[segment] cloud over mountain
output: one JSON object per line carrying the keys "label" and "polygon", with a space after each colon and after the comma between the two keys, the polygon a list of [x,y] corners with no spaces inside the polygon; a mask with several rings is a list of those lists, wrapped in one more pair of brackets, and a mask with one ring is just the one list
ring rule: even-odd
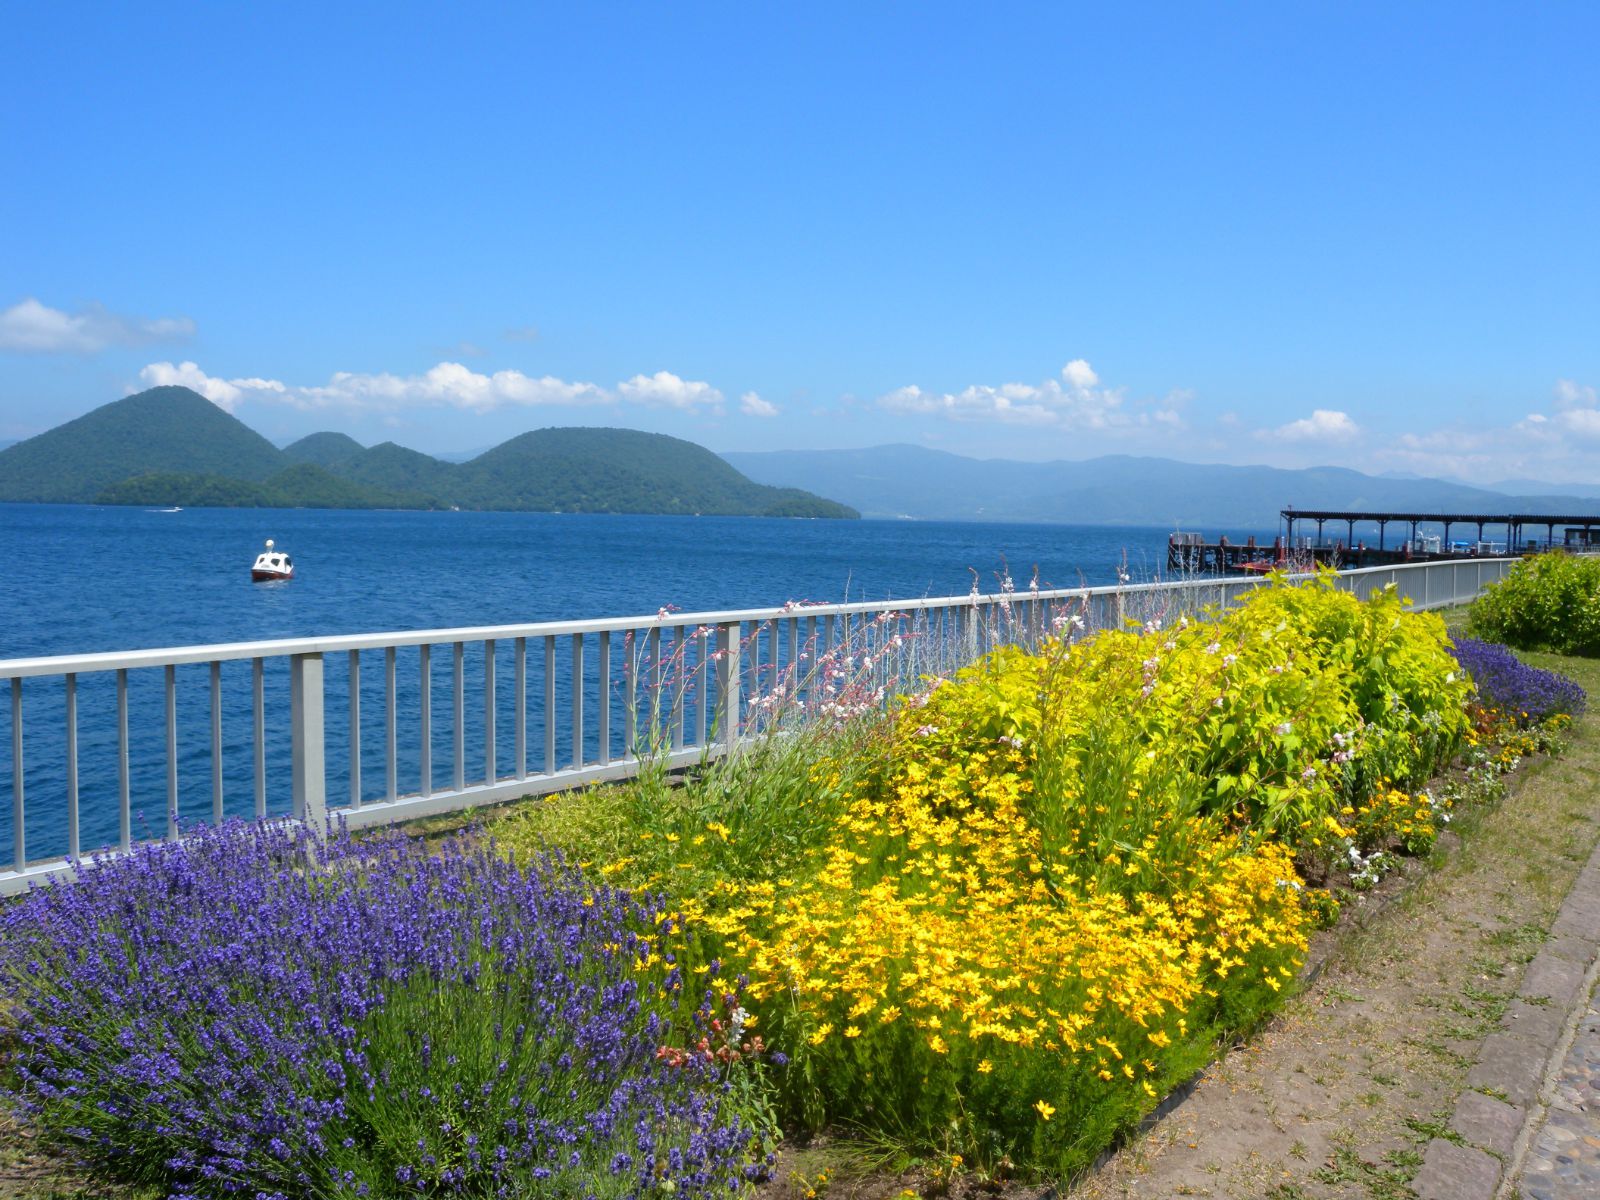
{"label": "cloud over mountain", "polygon": [[90,303],[75,313],[49,307],[31,296],[0,312],[0,350],[40,353],[93,354],[114,346],[133,346],[186,340],[194,335],[195,323],[187,317],[145,318],[112,313],[97,303]]}

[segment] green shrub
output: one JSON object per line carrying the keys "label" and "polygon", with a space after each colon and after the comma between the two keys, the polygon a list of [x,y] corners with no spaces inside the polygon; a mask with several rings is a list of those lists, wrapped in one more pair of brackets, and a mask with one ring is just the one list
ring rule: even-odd
{"label": "green shrub", "polygon": [[1600,656],[1600,558],[1580,557],[1552,551],[1520,562],[1504,580],[1490,586],[1470,608],[1467,631],[1472,636],[1526,650],[1543,650],[1570,655]]}

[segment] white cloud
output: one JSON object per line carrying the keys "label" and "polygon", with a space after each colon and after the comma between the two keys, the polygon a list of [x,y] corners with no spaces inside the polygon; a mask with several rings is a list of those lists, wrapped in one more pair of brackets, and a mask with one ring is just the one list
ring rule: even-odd
{"label": "white cloud", "polygon": [[1446,427],[1423,432],[1407,432],[1372,447],[1366,461],[1355,464],[1362,469],[1389,467],[1483,482],[1515,477],[1540,482],[1550,492],[1560,492],[1563,480],[1592,480],[1600,471],[1600,395],[1594,387],[1563,379],[1554,384],[1549,411],[1534,411],[1509,424],[1467,427]]}
{"label": "white cloud", "polygon": [[533,377],[512,369],[485,375],[456,362],[441,362],[421,375],[401,376],[390,373],[337,372],[326,385],[291,388],[287,400],[301,408],[344,408],[372,411],[390,411],[419,408],[454,408],[486,413],[503,407],[533,407],[553,405],[586,405],[611,403],[612,398],[606,390],[591,383],[565,381],[551,376]]}
{"label": "white cloud", "polygon": [[1097,386],[1099,382],[1099,378],[1087,361],[1083,359],[1073,359],[1062,369],[1062,375],[1070,385],[1076,388],[1091,388]]}
{"label": "white cloud", "polygon": [[195,333],[195,323],[187,317],[147,319],[114,314],[97,304],[89,304],[75,314],[52,308],[30,296],[0,313],[0,349],[26,352],[93,354],[114,345],[132,346],[187,339]]}
{"label": "white cloud", "polygon": [[904,386],[879,397],[877,405],[893,413],[938,415],[961,421],[993,421],[1006,424],[1049,426],[1078,430],[1103,430],[1127,426],[1134,421],[1123,409],[1123,391],[1099,387],[1099,378],[1087,361],[1075,358],[1062,368],[1060,380],[1050,379],[1038,385],[1011,383],[999,385],[972,385],[958,393],[927,392],[915,385]]}
{"label": "white cloud", "polygon": [[[441,362],[421,374],[337,372],[322,385],[291,385],[275,379],[211,377],[193,361],[151,363],[142,369],[139,377],[146,386],[177,385],[190,387],[230,412],[246,399],[279,403],[304,410],[337,409],[382,413],[434,408],[455,409],[482,413],[507,408],[614,405],[622,402],[721,415],[725,395],[707,382],[683,379],[667,371],[633,377],[610,389],[588,382],[564,380],[553,376],[534,377],[515,370],[480,373],[458,362]],[[778,408],[752,392],[741,398],[741,412],[755,417],[777,416]]]}
{"label": "white cloud", "polygon": [[1600,401],[1600,394],[1593,386],[1581,386],[1570,380],[1559,379],[1554,388],[1558,411],[1579,408],[1595,408]]}
{"label": "white cloud", "polygon": [[192,361],[186,361],[176,365],[170,362],[151,363],[141,370],[140,378],[148,386],[182,386],[192,389],[226,411],[232,413],[248,391],[286,394],[288,389],[280,381],[257,378],[247,378],[230,380],[209,376]]}
{"label": "white cloud", "polygon": [[617,389],[624,399],[651,407],[668,407],[688,411],[692,411],[702,406],[714,409],[721,405],[724,398],[720,391],[707,382],[685,380],[664,369],[649,377],[641,374],[619,384]]}
{"label": "white cloud", "polygon": [[1548,446],[1569,438],[1588,440],[1600,438],[1600,392],[1593,386],[1581,385],[1571,380],[1559,379],[1553,388],[1554,414],[1530,413],[1511,428]]}
{"label": "white cloud", "polygon": [[1273,430],[1258,431],[1258,437],[1291,442],[1313,441],[1324,442],[1348,442],[1360,436],[1361,429],[1345,412],[1333,410],[1316,409],[1310,417],[1290,422]]}
{"label": "white cloud", "polygon": [[755,392],[751,391],[743,394],[740,398],[740,411],[746,415],[767,418],[778,416],[779,410],[776,405],[764,399]]}

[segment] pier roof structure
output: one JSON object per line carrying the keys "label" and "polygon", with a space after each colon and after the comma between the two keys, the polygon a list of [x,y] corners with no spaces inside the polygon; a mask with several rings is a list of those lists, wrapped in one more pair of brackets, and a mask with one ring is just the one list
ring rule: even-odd
{"label": "pier roof structure", "polygon": [[1600,513],[1570,515],[1514,512],[1482,513],[1297,509],[1289,506],[1279,512],[1285,523],[1288,537],[1292,541],[1296,522],[1314,521],[1320,535],[1326,522],[1345,522],[1352,540],[1356,523],[1374,523],[1378,525],[1381,547],[1387,523],[1409,524],[1413,540],[1419,525],[1430,524],[1443,525],[1447,541],[1450,527],[1457,525],[1475,526],[1482,542],[1484,528],[1505,527],[1508,547],[1513,552],[1530,544],[1525,536],[1526,527],[1544,527],[1546,531],[1545,545],[1554,544],[1556,526],[1565,526],[1568,531],[1567,542],[1576,540],[1585,547],[1600,541]]}

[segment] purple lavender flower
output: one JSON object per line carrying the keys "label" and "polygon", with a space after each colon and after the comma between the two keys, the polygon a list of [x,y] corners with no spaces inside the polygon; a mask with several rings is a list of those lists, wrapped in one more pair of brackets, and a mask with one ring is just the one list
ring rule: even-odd
{"label": "purple lavender flower", "polygon": [[[80,1143],[117,1173],[166,1180],[172,1195],[496,1195],[538,1175],[552,1192],[631,1197],[671,1185],[677,1195],[704,1196],[742,1180],[758,1131],[731,1096],[726,1070],[665,1064],[656,1053],[669,1040],[691,1041],[692,1023],[673,1033],[681,976],[649,967],[659,916],[649,903],[589,883],[557,860],[519,867],[490,849],[452,843],[433,853],[398,833],[355,842],[342,832],[323,842],[290,827],[234,824],[85,868],[73,884],[43,888],[0,912],[0,995],[15,1011],[14,1096],[45,1130]],[[708,993],[687,1023],[711,1010]]]}
{"label": "purple lavender flower", "polygon": [[1573,680],[1557,672],[1529,666],[1521,662],[1506,646],[1459,635],[1454,640],[1454,656],[1477,686],[1479,703],[1518,719],[1520,723],[1537,723],[1559,714],[1576,716],[1585,709],[1586,695],[1582,687]]}

